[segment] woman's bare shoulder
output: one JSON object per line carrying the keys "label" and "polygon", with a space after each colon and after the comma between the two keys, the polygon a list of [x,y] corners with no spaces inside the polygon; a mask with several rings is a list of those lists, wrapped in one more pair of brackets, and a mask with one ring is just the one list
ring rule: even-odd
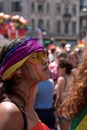
{"label": "woman's bare shoulder", "polygon": [[3,102],[1,103],[0,104],[0,130],[8,130],[6,129],[13,130],[17,129],[22,130],[23,128],[23,119],[22,115],[20,111],[15,104],[14,104],[10,102]]}
{"label": "woman's bare shoulder", "polygon": [[58,81],[63,82],[65,81],[65,78],[62,76],[61,75],[58,79]]}

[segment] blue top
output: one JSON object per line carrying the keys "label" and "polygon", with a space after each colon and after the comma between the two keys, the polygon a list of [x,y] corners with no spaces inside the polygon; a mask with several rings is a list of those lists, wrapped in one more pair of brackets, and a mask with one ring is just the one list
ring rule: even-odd
{"label": "blue top", "polygon": [[52,108],[53,98],[54,87],[54,83],[52,79],[50,79],[39,83],[38,86],[38,92],[36,98],[36,100],[34,108],[39,109],[47,109]]}

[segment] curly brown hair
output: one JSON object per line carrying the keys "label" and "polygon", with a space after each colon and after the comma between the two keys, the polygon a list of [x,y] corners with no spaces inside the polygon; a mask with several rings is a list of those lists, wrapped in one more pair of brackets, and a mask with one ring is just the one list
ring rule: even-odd
{"label": "curly brown hair", "polygon": [[70,93],[67,99],[67,105],[69,105],[69,106],[74,104],[76,106],[77,110],[77,112],[75,112],[73,111],[75,117],[76,113],[77,115],[78,113],[81,109],[86,102],[87,104],[87,47],[86,49],[83,56],[82,57],[82,61],[78,66],[76,73],[74,76],[74,79],[72,81],[72,86],[71,86],[73,89],[72,93]]}

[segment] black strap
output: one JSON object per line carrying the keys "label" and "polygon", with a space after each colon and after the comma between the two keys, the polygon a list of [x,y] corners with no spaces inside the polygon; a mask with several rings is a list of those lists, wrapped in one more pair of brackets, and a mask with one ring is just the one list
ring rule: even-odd
{"label": "black strap", "polygon": [[25,112],[25,110],[13,101],[11,100],[12,101],[6,100],[2,100],[4,101],[0,101],[3,102],[8,101],[13,103],[18,107],[22,114],[24,121],[24,126],[23,130],[27,130],[28,128],[27,118]]}
{"label": "black strap", "polygon": [[24,121],[24,126],[23,130],[27,130],[28,129],[27,118],[25,112],[25,110],[21,107],[17,105],[19,104],[16,104],[16,103],[12,101],[20,110],[22,114]]}

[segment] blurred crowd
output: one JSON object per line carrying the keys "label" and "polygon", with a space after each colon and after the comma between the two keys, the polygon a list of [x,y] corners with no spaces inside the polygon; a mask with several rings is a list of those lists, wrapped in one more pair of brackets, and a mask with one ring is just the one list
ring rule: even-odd
{"label": "blurred crowd", "polygon": [[[83,51],[84,53],[84,48],[72,47],[70,46],[72,45],[67,45],[63,47],[61,47],[53,45],[52,46],[50,45],[51,46],[49,50],[48,48],[48,56],[49,64],[48,64],[51,76],[50,77],[51,80],[53,80],[54,84],[51,83],[51,85],[46,83],[47,81],[46,82],[42,82],[42,84],[38,84],[38,89],[40,89],[36,97],[36,101],[38,102],[38,107],[40,104],[44,104],[42,99],[44,99],[45,105],[42,105],[40,108],[39,106],[37,112],[41,120],[51,129],[64,130],[68,130],[70,129],[71,119],[65,118],[61,116],[60,115],[58,112],[60,108],[60,107],[63,102],[67,97],[69,93],[72,93],[73,89],[71,86],[71,82],[70,82],[74,77],[77,72],[77,69],[80,62],[81,64],[82,59]],[[38,100],[38,95],[40,95],[39,99]],[[52,89],[52,85],[53,87],[55,89]],[[50,100],[47,99],[50,97]],[[51,94],[51,95],[49,94],[50,92]],[[53,114],[54,116],[54,117],[52,116]],[[45,107],[48,106],[50,107]],[[41,89],[40,87],[41,85]],[[41,90],[42,88],[42,92]],[[49,115],[48,113],[49,111]]]}

